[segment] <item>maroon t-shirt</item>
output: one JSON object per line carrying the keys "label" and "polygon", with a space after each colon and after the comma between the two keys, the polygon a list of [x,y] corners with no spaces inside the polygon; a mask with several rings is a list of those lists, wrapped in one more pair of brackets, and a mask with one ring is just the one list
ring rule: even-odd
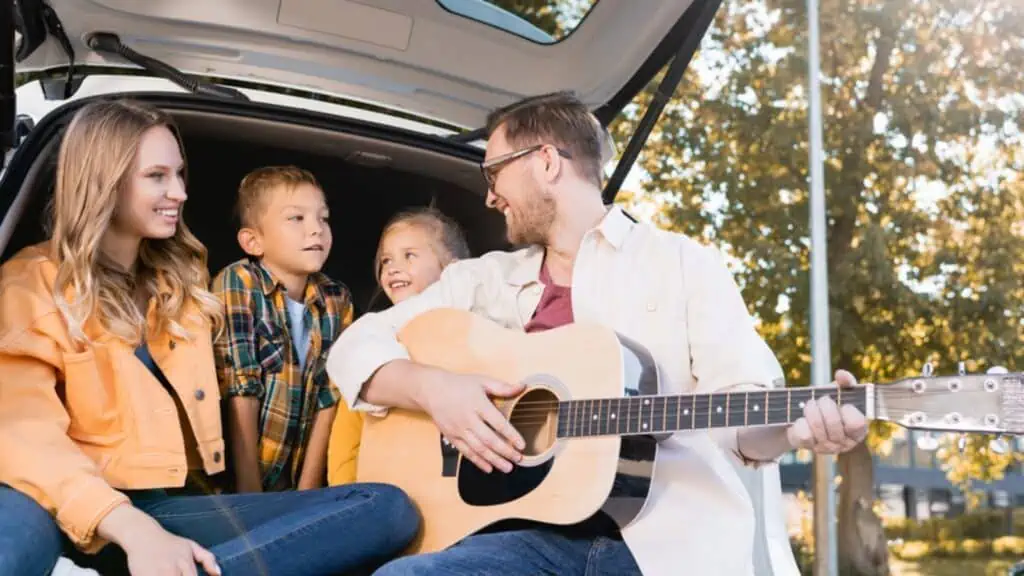
{"label": "maroon t-shirt", "polygon": [[538,305],[532,318],[524,328],[527,333],[542,331],[558,327],[573,322],[571,287],[557,285],[552,281],[545,264],[541,270],[539,277],[540,282],[544,284],[545,288]]}

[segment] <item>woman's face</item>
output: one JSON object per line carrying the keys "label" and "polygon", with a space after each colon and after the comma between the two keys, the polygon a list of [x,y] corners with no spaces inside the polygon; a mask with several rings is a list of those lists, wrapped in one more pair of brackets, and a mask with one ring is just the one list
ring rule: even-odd
{"label": "woman's face", "polygon": [[176,231],[184,203],[187,198],[184,180],[184,160],[177,140],[171,130],[163,126],[151,128],[143,134],[136,157],[120,192],[111,227],[116,234],[125,240],[164,239],[173,237]]}
{"label": "woman's face", "polygon": [[391,228],[381,241],[379,284],[391,302],[395,304],[421,292],[440,278],[443,267],[432,246],[432,238],[429,232],[421,226],[399,223]]}

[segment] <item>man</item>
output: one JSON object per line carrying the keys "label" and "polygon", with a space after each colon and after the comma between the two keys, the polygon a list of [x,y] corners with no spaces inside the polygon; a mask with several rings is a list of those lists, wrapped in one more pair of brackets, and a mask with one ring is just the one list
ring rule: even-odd
{"label": "man", "polygon": [[[744,382],[770,386],[782,377],[779,364],[758,334],[729,272],[715,252],[683,236],[642,225],[619,208],[603,206],[600,187],[603,132],[584,105],[569,95],[560,93],[531,98],[495,112],[489,117],[486,159],[482,166],[489,185],[487,205],[504,213],[511,243],[530,246],[513,253],[496,252],[452,264],[432,288],[384,312],[364,316],[343,333],[328,358],[328,372],[352,408],[383,416],[388,406],[425,411],[462,454],[483,470],[509,470],[520,457],[522,438],[503,418],[487,396],[513,396],[521,387],[477,376],[453,374],[411,362],[394,335],[409,319],[431,308],[448,307],[472,310],[506,326],[532,331],[552,328],[575,320],[599,322],[647,346],[662,367],[669,393],[720,391]],[[614,574],[751,576],[754,521],[751,502],[732,462],[752,465],[773,460],[797,446],[831,454],[852,448],[866,434],[866,420],[858,410],[823,399],[806,405],[803,417],[790,427],[731,429],[674,435],[662,442],[648,505],[640,518],[620,533],[599,520],[568,528],[542,527],[474,535],[445,551],[399,559],[383,567],[377,574]],[[836,380],[843,384],[854,384],[852,375],[840,371]]]}

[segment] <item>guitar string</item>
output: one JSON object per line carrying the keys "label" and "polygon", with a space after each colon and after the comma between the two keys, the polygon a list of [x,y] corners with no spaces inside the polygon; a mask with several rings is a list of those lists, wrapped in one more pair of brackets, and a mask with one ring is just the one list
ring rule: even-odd
{"label": "guitar string", "polygon": [[[744,392],[692,394],[657,396],[635,396],[629,397],[562,400],[524,401],[513,404],[514,413],[536,411],[544,412],[557,407],[574,403],[581,407],[583,402],[593,402],[593,406],[600,407],[600,403],[626,401],[630,404],[622,411],[634,409],[638,411],[652,409],[650,404],[637,406],[638,400],[648,399],[661,401],[663,406],[668,403],[668,399],[679,398],[678,404],[684,409],[694,404],[692,398],[696,398],[696,404],[710,407],[712,398],[720,399],[719,394],[731,394],[730,398],[736,402],[730,402],[730,411],[736,409],[743,403],[749,404],[749,398],[740,397]],[[880,395],[876,393],[876,400],[889,401],[928,396],[948,395],[950,391],[938,390],[918,392],[892,390]],[[828,397],[836,399],[833,394],[815,396],[803,391],[788,395],[789,401],[803,401]],[[866,400],[866,394],[854,392],[855,399],[848,402],[844,401],[844,405]],[[766,397],[762,405],[770,403],[773,399]],[[779,391],[771,394],[782,398],[783,393]],[[767,394],[762,391],[753,391],[749,394]],[[774,403],[781,400],[775,399]],[[848,396],[845,394],[837,396]]]}
{"label": "guitar string", "polygon": [[[743,425],[739,424],[711,426],[712,418],[710,413],[707,417],[707,426],[691,426],[679,428],[681,430],[699,430],[709,428],[755,426],[772,425],[782,425],[792,423],[788,420],[777,422],[766,422],[773,416],[779,416],[785,414],[790,417],[792,414],[783,409],[769,411],[765,417],[765,422],[761,423],[756,422]],[[899,417],[919,413],[917,410],[896,409],[887,411],[889,421],[899,424]],[[511,423],[520,425],[543,424],[548,423],[550,419],[543,417],[538,419],[532,418],[515,418],[514,414]],[[573,422],[570,416],[567,427],[572,429],[585,428],[592,424],[590,419],[581,419]],[[626,424],[627,428],[632,427],[634,422],[639,423],[643,421],[640,417],[635,420],[630,418]],[[662,424],[670,420],[666,417],[661,417]],[[556,414],[551,413],[555,421],[560,421]],[[655,419],[647,418],[648,424]],[[625,417],[617,419],[620,424]],[[700,420],[705,420],[703,415]],[[678,420],[683,421],[684,417]]]}
{"label": "guitar string", "polygon": [[[817,395],[826,389],[786,388],[784,389],[773,389],[725,392],[685,393],[677,394],[627,396],[607,398],[585,398],[569,400],[526,400],[516,403],[515,406],[536,405],[550,405],[568,402],[623,400],[638,401],[646,398],[658,400],[662,399],[675,398],[687,399],[693,397],[701,398],[729,396],[736,397],[746,394],[763,394],[776,396],[791,395],[794,399],[803,396],[810,398],[813,394],[819,397],[834,396],[835,388],[828,389],[828,394]],[[875,387],[874,395],[879,398],[908,397],[927,395],[939,395],[975,393],[983,393],[997,394],[999,390],[990,392],[976,389],[970,390],[961,389],[954,392],[947,389],[917,391],[902,389],[881,390]],[[865,395],[866,388],[843,388],[843,396],[851,393]]]}
{"label": "guitar string", "polygon": [[[787,410],[783,408],[777,408],[764,411],[754,412],[735,410],[716,412],[701,409],[687,413],[679,412],[677,419],[675,410],[666,413],[662,411],[628,411],[616,412],[613,420],[624,421],[655,420],[666,421],[670,420],[699,419],[703,421],[707,419],[724,419],[727,414],[730,420],[740,418],[747,414],[746,420],[759,420],[783,414],[788,414],[798,417],[802,416],[802,412],[798,410]],[[593,420],[596,412],[588,412],[585,416],[581,414],[568,414],[560,416],[555,412],[521,414],[514,412],[509,421],[515,423],[542,423],[552,419],[582,422]],[[895,408],[886,410],[886,417],[920,413],[920,410]],[[598,421],[607,421],[612,420],[610,412],[603,415],[597,411]],[[961,415],[961,420],[968,419]]]}

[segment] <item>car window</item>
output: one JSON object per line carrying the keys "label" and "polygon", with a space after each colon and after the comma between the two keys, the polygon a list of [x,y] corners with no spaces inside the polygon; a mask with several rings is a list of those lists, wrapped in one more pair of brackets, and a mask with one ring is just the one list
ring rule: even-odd
{"label": "car window", "polygon": [[556,43],[569,35],[579,26],[598,0],[436,0],[446,10],[539,43],[550,44]]}

